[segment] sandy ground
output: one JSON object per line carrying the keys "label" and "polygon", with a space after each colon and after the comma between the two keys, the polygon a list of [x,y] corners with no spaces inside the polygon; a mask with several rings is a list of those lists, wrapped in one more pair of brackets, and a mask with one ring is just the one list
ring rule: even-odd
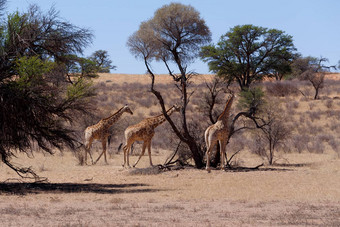
{"label": "sandy ground", "polygon": [[[143,157],[137,169],[127,169],[121,168],[122,155],[118,154],[111,157],[107,166],[102,159],[96,166],[80,166],[72,153],[66,152],[62,154],[56,152],[55,156],[38,154],[32,160],[20,155],[15,161],[35,169],[40,176],[48,177],[49,184],[20,184],[16,175],[4,165],[0,167],[0,180],[5,183],[0,184],[0,220],[3,226],[164,226],[286,226],[340,226],[340,160],[333,154],[295,154],[285,155],[284,165],[268,167],[261,167],[258,171],[240,172],[227,172],[215,170],[208,174],[205,170],[187,169],[160,172],[157,168],[148,168],[148,157]],[[248,167],[262,161],[246,153],[242,158]],[[166,157],[166,151],[152,157],[155,164],[162,164]],[[132,162],[138,157],[132,156]]]}

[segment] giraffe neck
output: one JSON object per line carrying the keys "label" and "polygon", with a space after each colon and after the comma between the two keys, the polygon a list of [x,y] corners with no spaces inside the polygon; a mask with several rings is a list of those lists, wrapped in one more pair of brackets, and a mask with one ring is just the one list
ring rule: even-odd
{"label": "giraffe neck", "polygon": [[[150,119],[152,122],[151,126],[154,128],[155,128],[161,124],[166,121],[166,119],[163,114],[161,114],[159,115],[154,117]],[[170,109],[166,111],[168,115],[169,116],[176,111],[175,107],[171,107]]]}
{"label": "giraffe neck", "polygon": [[119,120],[119,119],[125,111],[125,109],[123,106],[122,108],[117,111],[117,112],[106,118],[102,119],[103,124],[107,126],[105,127],[109,127],[112,126],[115,122]]}
{"label": "giraffe neck", "polygon": [[231,107],[233,102],[234,96],[231,96],[228,100],[224,109],[224,110],[219,117],[218,120],[219,121],[227,122],[230,114]]}

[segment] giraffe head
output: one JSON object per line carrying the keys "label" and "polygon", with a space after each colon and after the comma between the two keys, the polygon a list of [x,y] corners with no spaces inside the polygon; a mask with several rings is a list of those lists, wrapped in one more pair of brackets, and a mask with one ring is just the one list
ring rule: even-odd
{"label": "giraffe head", "polygon": [[133,114],[133,113],[128,105],[127,104],[123,107],[123,111],[131,114],[132,116]]}

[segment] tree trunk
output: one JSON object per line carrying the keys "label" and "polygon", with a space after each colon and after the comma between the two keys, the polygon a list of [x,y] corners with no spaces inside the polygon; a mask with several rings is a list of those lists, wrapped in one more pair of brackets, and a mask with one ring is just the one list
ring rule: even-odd
{"label": "tree trunk", "polygon": [[315,93],[314,100],[318,99],[319,88],[315,88]]}
{"label": "tree trunk", "polygon": [[204,166],[202,159],[203,159],[201,153],[202,153],[197,145],[197,144],[193,139],[189,139],[186,143],[188,145],[191,152],[192,153],[196,168],[200,169],[205,167]]}

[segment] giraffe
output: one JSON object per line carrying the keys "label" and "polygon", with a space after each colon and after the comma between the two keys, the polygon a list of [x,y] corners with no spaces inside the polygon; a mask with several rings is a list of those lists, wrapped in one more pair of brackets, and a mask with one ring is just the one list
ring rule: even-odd
{"label": "giraffe", "polygon": [[[152,117],[147,118],[143,120],[137,124],[130,126],[125,130],[125,138],[126,144],[123,148],[124,152],[124,162],[123,167],[130,167],[129,162],[129,155],[132,144],[136,141],[143,141],[142,151],[139,157],[133,166],[135,167],[145,152],[146,146],[148,149],[148,153],[149,157],[150,165],[153,166],[151,156],[151,141],[155,133],[155,128],[161,124],[166,121],[166,120],[163,114]],[[167,109],[167,113],[170,117],[171,114],[180,110],[180,106],[174,105],[168,111]]]}
{"label": "giraffe", "polygon": [[94,163],[93,160],[92,160],[92,164],[96,164],[103,154],[105,159],[106,165],[107,163],[106,150],[106,142],[109,136],[110,136],[109,129],[115,122],[117,122],[124,112],[131,113],[129,114],[133,115],[133,113],[129,107],[128,105],[125,105],[115,113],[108,117],[100,120],[97,124],[90,126],[85,129],[85,164],[87,161],[87,153],[89,153],[91,158],[92,159],[91,155],[90,150],[93,140],[100,140],[102,144],[103,151]]}
{"label": "giraffe", "polygon": [[207,149],[206,156],[206,168],[209,173],[210,171],[210,164],[209,157],[212,150],[217,143],[218,142],[220,143],[220,147],[221,153],[220,151],[221,159],[221,169],[224,169],[225,163],[225,158],[226,152],[225,150],[229,133],[229,126],[228,121],[232,104],[235,95],[231,95],[228,99],[225,107],[224,110],[219,117],[216,123],[208,127],[205,132],[205,140]]}

